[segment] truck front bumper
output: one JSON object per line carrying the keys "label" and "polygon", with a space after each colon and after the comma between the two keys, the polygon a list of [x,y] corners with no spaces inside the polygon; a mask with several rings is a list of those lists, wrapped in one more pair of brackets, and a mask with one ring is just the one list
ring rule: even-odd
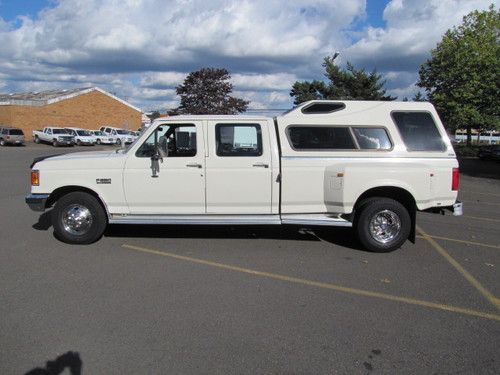
{"label": "truck front bumper", "polygon": [[26,195],[25,201],[28,206],[34,211],[41,211],[41,212],[45,211],[46,206],[46,202],[49,198],[49,194],[31,194],[27,196]]}

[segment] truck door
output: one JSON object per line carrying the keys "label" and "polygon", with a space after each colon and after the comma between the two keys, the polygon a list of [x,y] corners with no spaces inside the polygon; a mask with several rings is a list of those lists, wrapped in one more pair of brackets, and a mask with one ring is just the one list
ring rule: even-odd
{"label": "truck door", "polygon": [[155,153],[154,142],[154,132],[128,157],[124,171],[124,189],[127,202],[131,214],[200,214],[205,213],[205,150],[203,141],[202,122],[198,121],[183,122],[163,124],[157,127],[157,137],[161,155],[163,160],[158,163],[157,177],[153,177],[151,156]]}
{"label": "truck door", "polygon": [[209,146],[206,162],[207,170],[206,193],[207,214],[270,214],[272,202],[272,160],[270,144],[270,129],[267,121],[243,121],[226,120],[222,121],[209,121],[207,128]]}

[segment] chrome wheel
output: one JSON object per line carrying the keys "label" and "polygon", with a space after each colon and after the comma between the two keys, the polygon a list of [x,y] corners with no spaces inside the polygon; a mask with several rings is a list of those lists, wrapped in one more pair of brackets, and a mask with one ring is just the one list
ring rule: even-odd
{"label": "chrome wheel", "polygon": [[374,214],[371,219],[369,223],[369,231],[372,238],[376,241],[380,243],[385,244],[392,241],[397,237],[401,230],[401,221],[398,215],[392,211],[388,210],[383,210]]}
{"label": "chrome wheel", "polygon": [[78,204],[74,204],[67,206],[62,215],[62,223],[65,231],[74,235],[83,235],[87,233],[91,227],[93,221],[93,217],[89,209],[85,207]]}

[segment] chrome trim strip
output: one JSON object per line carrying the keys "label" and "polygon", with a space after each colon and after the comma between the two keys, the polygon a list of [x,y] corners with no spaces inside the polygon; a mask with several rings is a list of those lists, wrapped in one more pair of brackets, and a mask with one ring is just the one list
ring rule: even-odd
{"label": "chrome trim strip", "polygon": [[383,160],[405,159],[414,160],[422,159],[429,160],[427,159],[444,160],[456,160],[456,156],[426,157],[416,156],[412,157],[408,157],[396,155],[388,155],[384,156],[324,156],[282,156],[282,159],[289,160],[302,160],[300,159],[309,160],[311,159],[318,160],[345,159],[345,160],[360,159],[364,159],[373,161],[374,159]]}

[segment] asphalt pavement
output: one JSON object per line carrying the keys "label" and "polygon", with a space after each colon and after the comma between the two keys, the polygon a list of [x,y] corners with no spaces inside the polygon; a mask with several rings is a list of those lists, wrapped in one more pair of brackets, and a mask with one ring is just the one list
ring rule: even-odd
{"label": "asphalt pavement", "polygon": [[[63,244],[53,237],[49,212],[42,214],[29,210],[23,199],[29,191],[29,165],[34,157],[56,153],[109,148],[105,146],[58,149],[29,143],[27,147],[2,147],[0,151],[0,374],[55,373],[111,374],[494,374],[500,374],[500,163],[470,159],[462,160],[460,200],[464,201],[464,217],[419,213],[417,244],[406,243],[401,249],[385,255],[363,251],[348,228],[172,226],[110,226],[100,242],[84,246]],[[55,368],[65,372],[47,372]]]}

